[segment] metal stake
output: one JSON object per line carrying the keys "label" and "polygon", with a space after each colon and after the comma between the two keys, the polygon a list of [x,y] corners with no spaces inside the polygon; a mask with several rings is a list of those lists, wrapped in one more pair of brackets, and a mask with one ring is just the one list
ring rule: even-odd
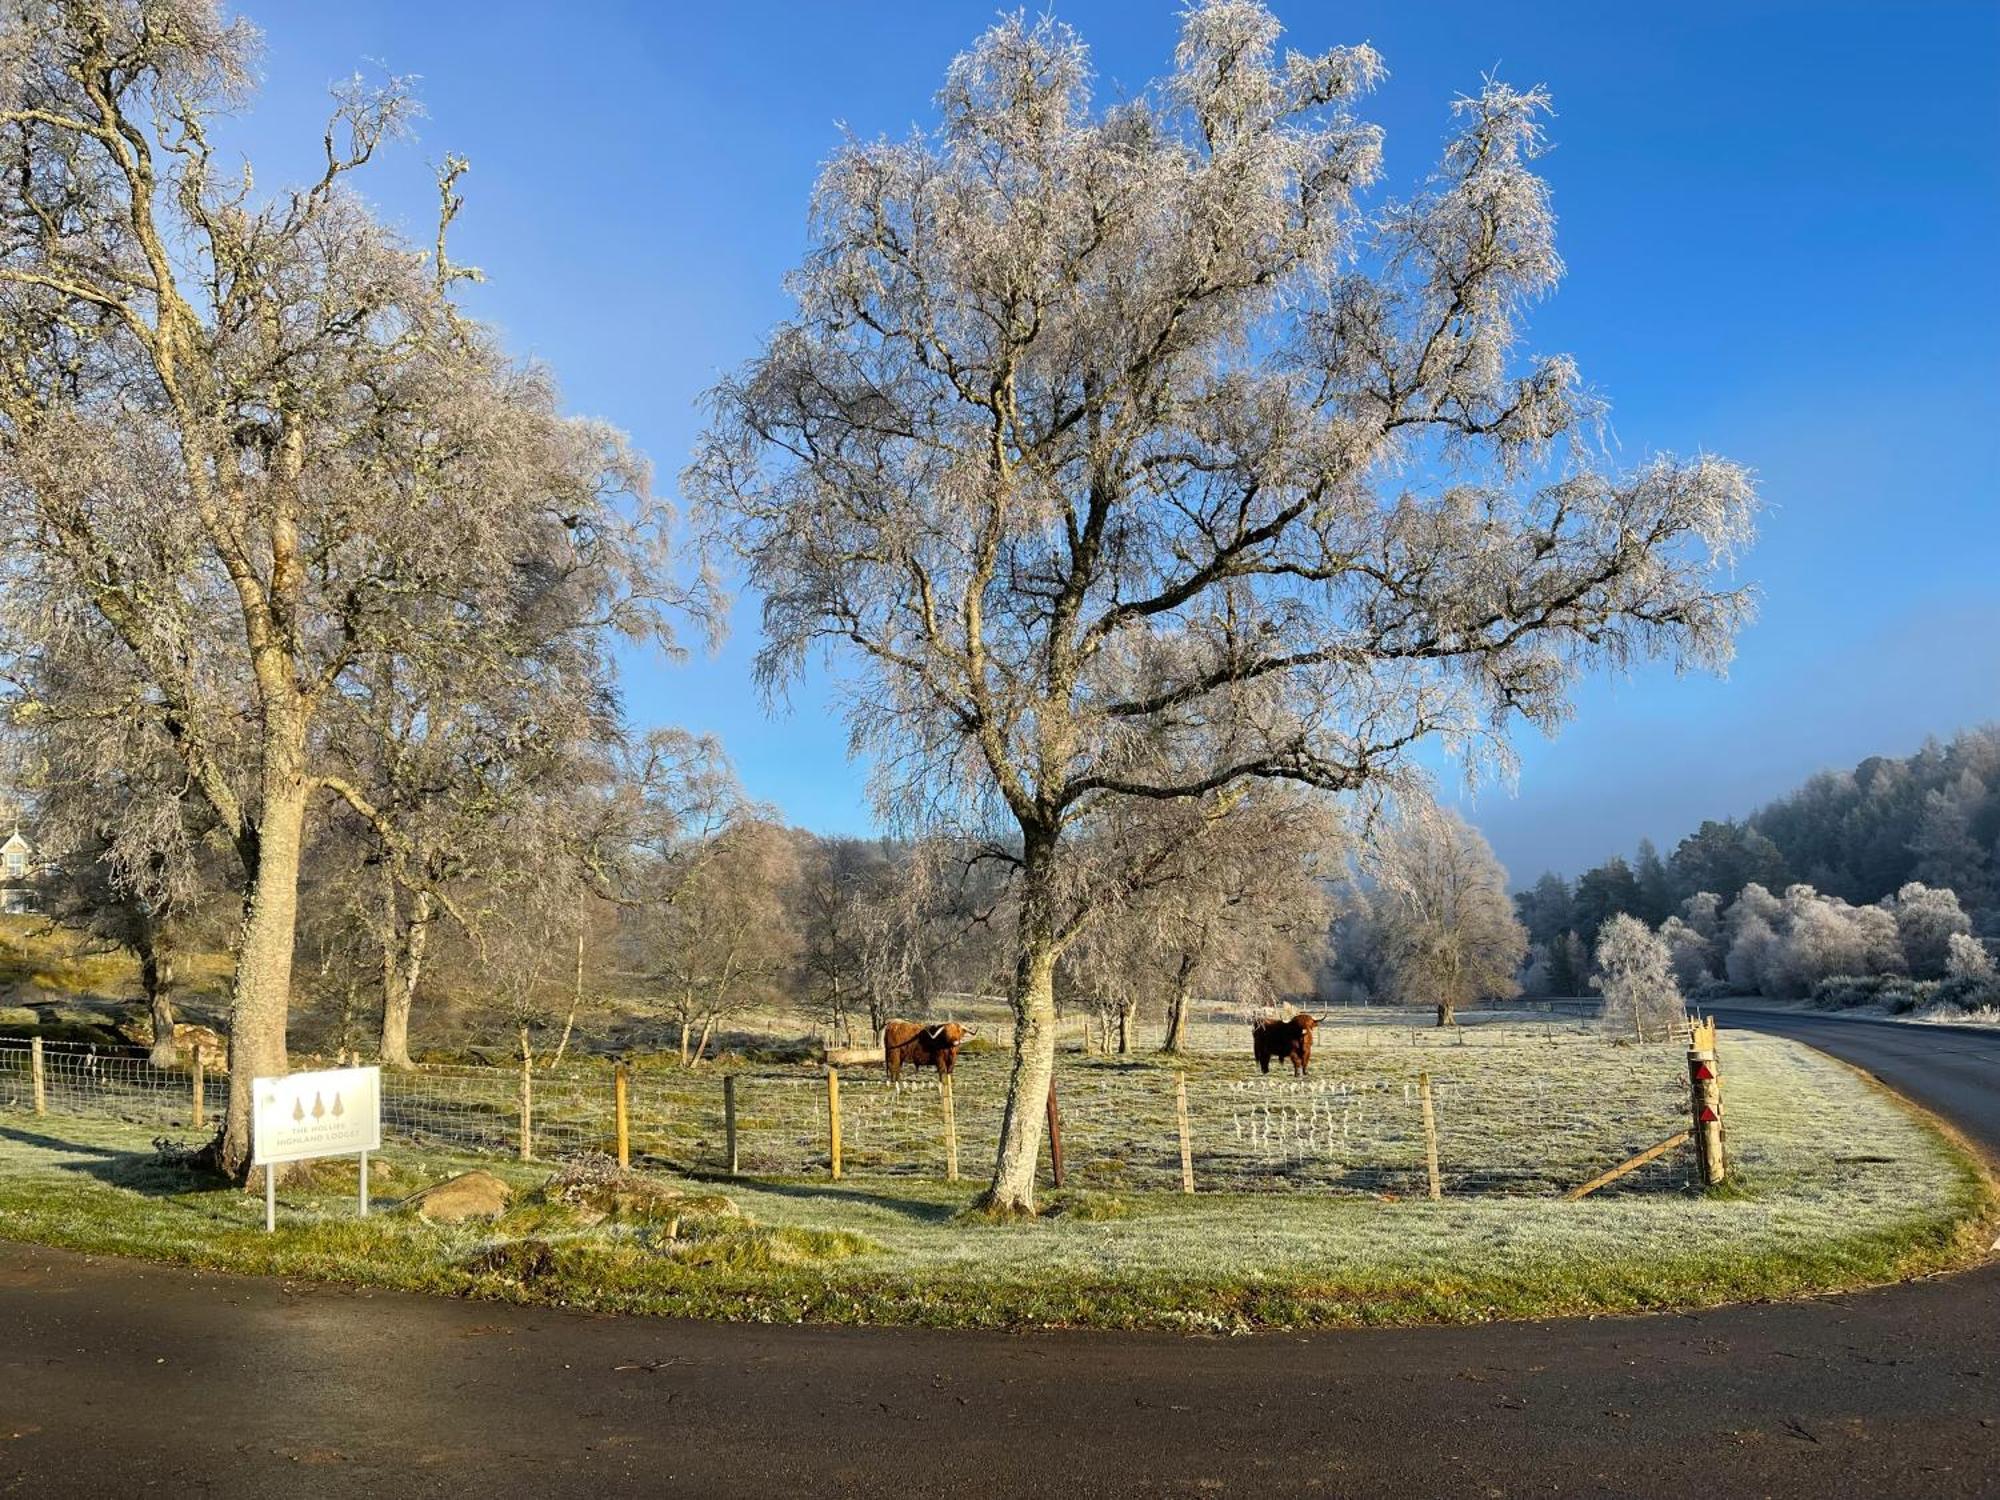
{"label": "metal stake", "polygon": [[265,1216],[267,1234],[275,1231],[275,1184],[274,1165],[267,1163],[265,1174]]}

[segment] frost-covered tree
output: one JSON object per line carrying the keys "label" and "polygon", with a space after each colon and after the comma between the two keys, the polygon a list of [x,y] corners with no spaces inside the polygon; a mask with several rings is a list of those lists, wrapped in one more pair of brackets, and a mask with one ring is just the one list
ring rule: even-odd
{"label": "frost-covered tree", "polygon": [[1072,840],[1111,800],[1215,798],[1249,778],[1281,778],[1349,795],[1397,778],[1415,745],[1445,735],[1480,759],[1503,755],[1509,723],[1558,724],[1580,671],[1657,656],[1701,666],[1724,658],[1747,601],[1718,575],[1751,534],[1754,489],[1742,468],[1708,456],[1607,472],[1589,441],[1600,411],[1567,358],[1519,360],[1523,309],[1558,279],[1549,190],[1534,173],[1548,99],[1494,82],[1457,106],[1460,124],[1434,177],[1404,199],[1363,207],[1381,162],[1380,133],[1353,112],[1383,66],[1367,46],[1280,55],[1276,18],[1252,0],[1208,0],[1188,6],[1173,70],[1153,87],[1099,110],[1084,44],[1056,21],[1005,18],[950,66],[932,131],[838,147],[813,196],[812,248],[790,283],[798,305],[755,360],[712,392],[713,419],[684,483],[743,554],[765,601],[761,678],[776,687],[828,644],[851,652],[847,686],[856,743],[878,752],[885,806],[910,820],[978,830],[1016,869],[1015,1053],[989,1205],[1029,1211],[1054,1045],[1053,970],[1088,921],[1087,883],[1071,878]]}
{"label": "frost-covered tree", "polygon": [[1712,945],[1719,943],[1722,935],[1722,898],[1714,892],[1703,890],[1688,896],[1681,904],[1678,915],[1682,921],[1705,941]]}
{"label": "frost-covered tree", "polygon": [[1529,945],[1507,895],[1505,871],[1481,835],[1456,814],[1423,799],[1406,799],[1397,818],[1379,827],[1365,857],[1384,964],[1394,996],[1403,1003],[1435,1006],[1437,1026],[1453,1025],[1456,1009],[1482,997],[1509,997],[1520,992],[1516,976]]}
{"label": "frost-covered tree", "polygon": [[1944,976],[1949,956],[1951,936],[1971,933],[1971,924],[1952,891],[1910,881],[1882,904],[1894,914],[1905,959],[1912,977],[1932,980]]}
{"label": "frost-covered tree", "polygon": [[470,271],[447,260],[442,229],[456,211],[462,162],[446,159],[436,245],[421,251],[374,217],[347,184],[412,115],[406,85],[340,87],[316,176],[300,189],[270,195],[219,151],[214,123],[244,101],[254,66],[253,32],[211,0],[31,0],[13,7],[0,34],[0,657],[34,700],[40,724],[143,717],[164,740],[234,848],[244,885],[232,1002],[224,1165],[246,1170],[252,1078],[284,1071],[299,880],[309,808],[339,796],[365,817],[365,794],[327,757],[358,675],[370,662],[473,654],[507,665],[509,641],[490,624],[525,619],[582,643],[612,628],[654,632],[662,538],[641,465],[614,432],[562,417],[547,376],[516,364],[452,300]]}
{"label": "frost-covered tree", "polygon": [[1946,966],[1947,977],[1989,980],[1995,977],[1995,965],[1991,954],[1980,940],[1964,933],[1952,933],[1948,939]]}
{"label": "frost-covered tree", "polygon": [[1689,923],[1678,916],[1671,916],[1660,926],[1659,935],[1668,950],[1674,975],[1684,993],[1695,991],[1715,978],[1713,944]]}
{"label": "frost-covered tree", "polygon": [[1641,1040],[1669,1038],[1685,1019],[1685,1002],[1674,976],[1667,945],[1636,918],[1621,914],[1610,919],[1598,934],[1593,982],[1604,998],[1604,1025],[1615,1035],[1632,1034]]}

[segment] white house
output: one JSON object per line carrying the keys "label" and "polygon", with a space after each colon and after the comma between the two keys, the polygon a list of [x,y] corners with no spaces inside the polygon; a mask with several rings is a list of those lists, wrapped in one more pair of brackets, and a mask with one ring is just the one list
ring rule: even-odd
{"label": "white house", "polygon": [[16,822],[5,841],[0,844],[0,913],[13,914],[29,911],[33,904],[33,890],[29,880],[35,865],[33,846]]}

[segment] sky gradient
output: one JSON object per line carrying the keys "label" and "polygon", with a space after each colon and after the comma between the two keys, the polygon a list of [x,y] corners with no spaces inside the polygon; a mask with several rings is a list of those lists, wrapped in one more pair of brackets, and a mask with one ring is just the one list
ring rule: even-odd
{"label": "sky gradient", "polygon": [[[1570,874],[1649,835],[1666,850],[1703,817],[1742,813],[1807,776],[2000,715],[2000,5],[1737,3],[1667,6],[1276,3],[1291,45],[1310,51],[1368,39],[1386,56],[1390,77],[1360,112],[1387,128],[1387,190],[1406,193],[1431,166],[1452,99],[1488,72],[1553,91],[1551,178],[1569,277],[1530,321],[1529,350],[1572,353],[1611,407],[1619,463],[1707,448],[1752,466],[1767,504],[1760,541],[1741,570],[1763,599],[1726,681],[1649,670],[1584,686],[1574,722],[1553,742],[1524,733],[1518,785],[1485,787],[1465,804],[1521,883],[1550,867]],[[453,250],[491,278],[470,300],[520,352],[554,367],[571,407],[631,431],[669,495],[699,423],[698,395],[786,312],[781,280],[802,252],[807,195],[842,125],[867,136],[925,124],[947,61],[994,18],[990,4],[504,4],[353,0],[336,7],[266,0],[247,12],[265,32],[264,90],[230,132],[272,186],[310,170],[329,81],[356,70],[418,74],[429,118],[362,183],[382,212],[427,240],[433,201],[428,164],[453,150],[473,161]],[[749,686],[757,601],[740,598],[722,651],[678,666],[641,656],[625,663],[631,716],[719,733],[752,794],[824,832],[870,829],[864,779],[821,679],[769,714]],[[1141,88],[1171,57],[1177,5],[1073,2],[1053,7],[1092,44],[1102,99]]]}

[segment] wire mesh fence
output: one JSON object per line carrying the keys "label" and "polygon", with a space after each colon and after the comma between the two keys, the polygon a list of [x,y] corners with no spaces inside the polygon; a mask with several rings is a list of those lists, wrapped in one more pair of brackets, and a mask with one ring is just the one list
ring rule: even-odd
{"label": "wire mesh fence", "polygon": [[[1415,1195],[1428,1190],[1429,1150],[1419,1078],[1428,1078],[1441,1188],[1450,1195],[1555,1195],[1672,1134],[1687,1118],[1687,1074],[1677,1044],[1611,1045],[1525,1026],[1452,1040],[1378,1028],[1317,1048],[1309,1077],[1254,1073],[1246,1060],[1190,1059],[1185,1066],[1066,1054],[1057,1065],[1057,1095],[1068,1180],[1076,1186],[1126,1191],[1177,1190],[1183,1183],[1179,1088],[1185,1084],[1187,1146],[1197,1190]],[[735,1165],[750,1176],[813,1177],[831,1169],[830,1099],[824,1070],[807,1067],[734,1070],[734,1141],[729,1133],[723,1070],[643,1062],[628,1071],[629,1145],[635,1161],[684,1171],[721,1172]],[[591,1059],[555,1070],[434,1065],[382,1074],[384,1136],[432,1149],[553,1159],[616,1149],[614,1067]],[[41,1050],[39,1096],[28,1042],[0,1039],[0,1109],[114,1118],[168,1128],[194,1125],[194,1068],[153,1066],[144,1050],[45,1043]],[[878,1072],[847,1072],[839,1096],[843,1174],[859,1179],[943,1178],[951,1154],[940,1082],[930,1073],[891,1084]],[[956,1154],[974,1173],[998,1151],[1008,1060],[998,1051],[961,1054],[952,1090]],[[1687,1152],[1674,1152],[1620,1184],[1620,1192],[1680,1186],[1690,1180]],[[208,1074],[206,1112],[211,1124],[226,1095],[227,1078]]]}
{"label": "wire mesh fence", "polygon": [[38,1068],[33,1045],[27,1040],[0,1039],[0,1109],[102,1117],[142,1124],[168,1126],[192,1124],[193,1078],[191,1067],[161,1067],[150,1062],[148,1049],[47,1041],[41,1044]]}

